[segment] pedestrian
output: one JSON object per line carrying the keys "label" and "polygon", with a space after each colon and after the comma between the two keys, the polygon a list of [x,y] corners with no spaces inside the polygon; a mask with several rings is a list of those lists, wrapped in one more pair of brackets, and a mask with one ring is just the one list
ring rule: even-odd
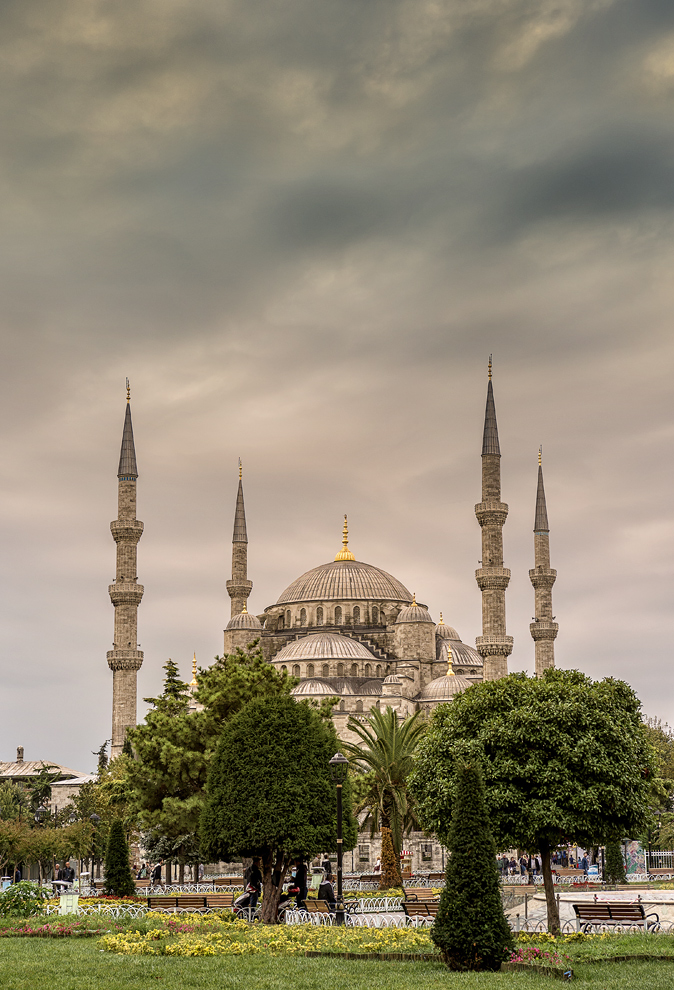
{"label": "pedestrian", "polygon": [[330,911],[334,912],[336,903],[336,897],[334,891],[332,874],[328,872],[318,887],[317,899],[325,901],[328,905]]}
{"label": "pedestrian", "polygon": [[246,892],[250,894],[250,900],[248,906],[251,909],[255,909],[261,892],[262,880],[262,873],[260,868],[261,862],[261,857],[253,857],[252,863],[248,868],[245,875],[246,883]]}
{"label": "pedestrian", "polygon": [[379,857],[376,861],[373,872],[375,873],[373,874],[380,874],[381,872],[381,858]]}
{"label": "pedestrian", "polygon": [[580,867],[583,873],[585,874],[587,873],[589,864],[588,863],[587,856],[583,854],[583,857],[580,863]]}
{"label": "pedestrian", "polygon": [[[328,855],[324,853],[323,859],[321,863],[321,867],[325,873],[327,875],[331,873],[331,862]],[[376,873],[376,866],[375,871]]]}
{"label": "pedestrian", "polygon": [[297,857],[295,860],[296,871],[295,869],[295,885],[298,889],[296,897],[296,905],[298,910],[302,909],[308,893],[307,872],[306,866],[302,857]]}
{"label": "pedestrian", "polygon": [[147,878],[147,866],[145,862],[142,862],[137,874],[137,879],[143,879]]}
{"label": "pedestrian", "polygon": [[15,884],[20,882],[22,878],[22,874],[21,871],[20,866],[17,865],[14,871],[13,877],[13,881]]}
{"label": "pedestrian", "polygon": [[64,878],[71,886],[75,879],[75,871],[69,860],[65,865],[64,870]]}
{"label": "pedestrian", "polygon": [[527,859],[523,854],[519,860],[520,873],[522,876],[526,875],[527,867]]}
{"label": "pedestrian", "polygon": [[161,885],[162,881],[162,872],[163,860],[161,860],[153,867],[151,879],[153,885]]}

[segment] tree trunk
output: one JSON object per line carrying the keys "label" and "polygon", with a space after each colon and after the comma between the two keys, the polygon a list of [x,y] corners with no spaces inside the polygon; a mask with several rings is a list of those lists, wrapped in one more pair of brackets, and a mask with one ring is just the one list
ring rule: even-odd
{"label": "tree trunk", "polygon": [[[271,851],[263,856],[263,897],[260,915],[262,922],[266,924],[277,924],[278,907],[284,879],[289,865],[289,858],[284,856],[283,851],[278,851],[275,860]],[[275,876],[279,878],[277,887],[273,882]]]}
{"label": "tree trunk", "polygon": [[185,874],[185,865],[182,860],[179,865],[179,884],[182,885],[184,884]]}
{"label": "tree trunk", "polygon": [[541,858],[547,909],[548,931],[555,935],[560,935],[560,930],[559,912],[556,899],[550,859],[551,851],[550,845],[546,842],[540,840],[539,847]]}

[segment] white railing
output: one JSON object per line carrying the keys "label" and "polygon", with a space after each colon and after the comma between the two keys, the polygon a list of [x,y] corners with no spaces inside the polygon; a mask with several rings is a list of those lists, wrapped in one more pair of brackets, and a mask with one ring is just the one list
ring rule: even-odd
{"label": "white railing", "polygon": [[387,897],[351,899],[347,901],[349,912],[361,914],[364,913],[398,911],[402,909],[403,903],[403,898],[399,896],[391,898]]}
{"label": "white railing", "polygon": [[649,851],[645,849],[645,863],[647,871],[654,869],[667,869],[674,873],[674,851],[654,850]]}
{"label": "white railing", "polygon": [[[114,918],[136,918],[143,917],[148,911],[147,907],[143,905],[118,905],[98,904],[96,905],[79,905],[74,913],[80,916],[92,916],[101,915]],[[58,915],[61,911],[59,905],[47,905],[42,913],[49,915]]]}

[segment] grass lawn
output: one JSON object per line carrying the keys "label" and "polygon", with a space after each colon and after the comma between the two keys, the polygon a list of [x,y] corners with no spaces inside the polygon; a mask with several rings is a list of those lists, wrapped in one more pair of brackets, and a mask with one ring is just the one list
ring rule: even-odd
{"label": "grass lawn", "polygon": [[[442,964],[333,960],[322,958],[249,956],[199,957],[125,956],[100,952],[96,939],[0,939],[0,984],[4,990],[147,990],[152,987],[168,990],[230,990],[323,990],[327,987],[342,987],[346,990],[508,990],[516,988],[543,987],[553,990],[559,981],[529,973],[501,974],[452,974]],[[587,984],[598,990],[632,990],[640,986],[653,990],[670,990],[674,984],[674,962],[623,963],[575,965],[576,982]]]}

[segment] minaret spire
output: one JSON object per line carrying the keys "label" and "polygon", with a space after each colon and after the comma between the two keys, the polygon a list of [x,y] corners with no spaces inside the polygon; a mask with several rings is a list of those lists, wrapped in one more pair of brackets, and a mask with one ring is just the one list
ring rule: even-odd
{"label": "minaret spire", "polygon": [[482,531],[482,566],[476,572],[476,580],[482,593],[482,616],[483,636],[476,638],[476,647],[484,661],[484,680],[495,680],[508,674],[508,659],[513,647],[513,638],[506,635],[505,593],[510,579],[510,570],[503,566],[503,528],[508,512],[508,506],[501,501],[500,460],[500,450],[492,381],[492,362],[490,354],[488,373],[488,383],[482,449],[482,501],[475,506],[475,512]]}
{"label": "minaret spire", "polygon": [[552,608],[552,589],[558,572],[550,567],[549,536],[549,529],[542,466],[542,448],[539,448],[538,480],[535,512],[534,535],[535,567],[528,572],[535,592],[535,619],[530,625],[531,634],[535,644],[535,671],[537,677],[541,677],[546,669],[554,668],[554,641],[558,632],[558,624],[553,621]]}
{"label": "minaret spire", "polygon": [[111,523],[111,531],[117,546],[117,561],[115,582],[108,589],[115,610],[113,650],[107,653],[108,664],[113,672],[113,701],[111,754],[113,758],[121,753],[127,728],[136,726],[137,710],[137,672],[143,661],[143,653],[137,649],[137,610],[144,592],[143,586],[137,583],[137,546],[143,531],[143,523],[136,519],[136,481],[138,476],[131,416],[129,379],[126,379],[127,400],[118,473],[118,518]]}
{"label": "minaret spire", "polygon": [[245,610],[247,601],[253,586],[247,575],[247,533],[242,476],[242,464],[239,458],[239,481],[236,502],[232,546],[232,577],[227,582],[227,590],[231,600],[231,618]]}

